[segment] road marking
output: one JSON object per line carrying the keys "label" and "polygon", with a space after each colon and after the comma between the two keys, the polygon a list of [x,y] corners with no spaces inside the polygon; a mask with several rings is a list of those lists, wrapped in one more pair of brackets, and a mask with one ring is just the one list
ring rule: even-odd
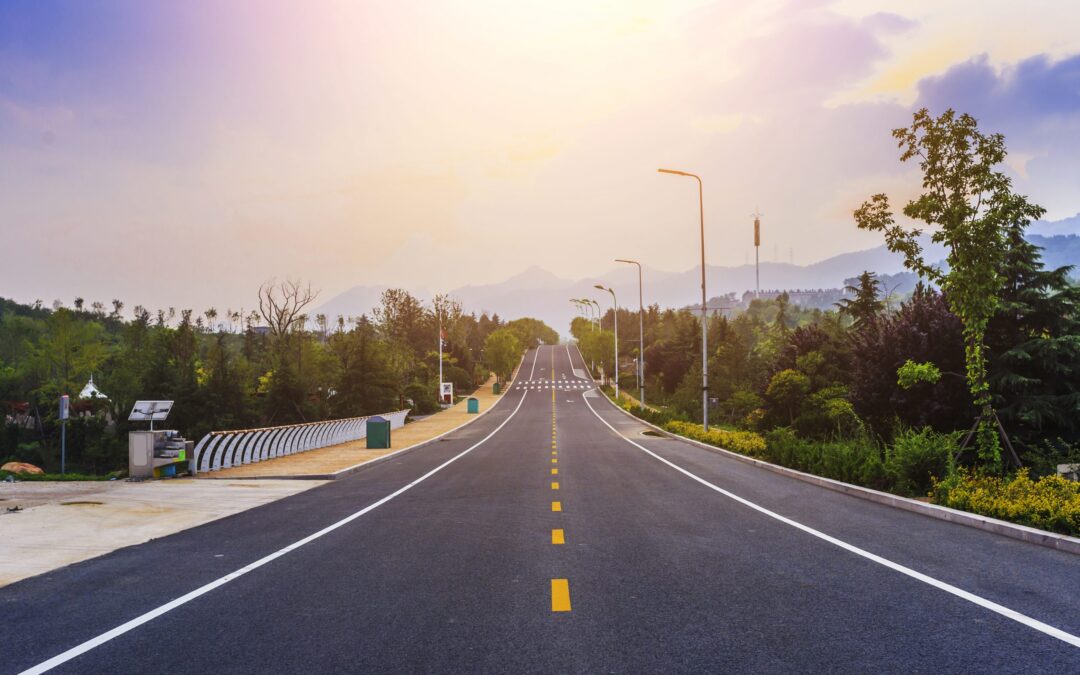
{"label": "road marking", "polygon": [[551,461],[552,464],[557,464],[558,462],[557,458],[553,458]]}
{"label": "road marking", "polygon": [[562,510],[561,501],[552,501],[551,506],[551,510],[554,512],[561,512]]}
{"label": "road marking", "polygon": [[466,455],[493,437],[518,413],[527,395],[526,391],[508,417],[486,436],[468,448],[399,489],[356,512],[291,544],[196,589],[59,654],[24,671],[22,675],[31,675],[46,672],[183,605],[320,538],[346,525],[399,496],[442,470]]}
{"label": "road marking", "polygon": [[551,607],[553,612],[566,612],[571,611],[569,588],[567,579],[552,579],[551,584]]}
{"label": "road marking", "polygon": [[551,485],[551,489],[554,490],[559,490],[559,483],[557,482],[552,482]]}
{"label": "road marking", "polygon": [[554,456],[557,455],[557,451],[554,450],[550,453]]}
{"label": "road marking", "polygon": [[552,468],[551,470],[551,474],[554,475],[558,475],[558,468]]}
{"label": "road marking", "polygon": [[553,529],[551,533],[552,545],[560,545],[565,544],[565,538],[563,529]]}
{"label": "road marking", "polygon": [[664,458],[620,433],[609,423],[586,401],[595,416],[618,436],[647,454],[703,485],[727,497],[767,516],[878,564],[939,589],[1074,646],[1080,648],[1080,636],[1074,635],[982,597],[855,546],[779,514],[717,486]]}
{"label": "road marking", "polygon": [[531,384],[532,382],[533,376],[535,372],[536,365],[537,359],[539,352],[539,346],[534,353],[534,359],[529,378]]}

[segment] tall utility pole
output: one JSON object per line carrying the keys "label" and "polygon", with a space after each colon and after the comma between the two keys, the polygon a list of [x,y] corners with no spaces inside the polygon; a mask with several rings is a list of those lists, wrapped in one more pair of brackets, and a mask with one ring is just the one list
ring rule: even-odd
{"label": "tall utility pole", "polygon": [[639,346],[638,369],[637,377],[639,385],[639,407],[643,410],[645,406],[644,383],[644,351],[643,328],[643,295],[642,268],[639,261],[624,259],[617,259],[614,261],[636,265],[638,269],[639,283]]}
{"label": "tall utility pole", "polygon": [[438,323],[438,334],[439,370],[439,401],[441,405],[443,402],[443,336],[442,326],[441,305],[437,307]]}
{"label": "tall utility pole", "polygon": [[681,171],[661,168],[659,172],[695,178],[699,185],[699,204],[701,248],[701,281],[702,301],[701,305],[702,323],[702,389],[703,423],[704,430],[708,432],[708,415],[707,336],[707,309],[705,252],[703,206],[703,186],[700,177],[695,174]]}
{"label": "tall utility pole", "polygon": [[613,299],[614,329],[614,352],[615,360],[613,369],[615,386],[615,396],[617,402],[619,398],[619,371],[618,352],[619,351],[617,313],[618,309],[617,300],[615,293],[612,288],[607,288],[600,284],[596,284],[594,287],[600,290],[606,291],[611,294]]}
{"label": "tall utility pole", "polygon": [[754,235],[755,257],[755,277],[756,281],[755,290],[755,299],[760,298],[760,283],[759,260],[760,238],[760,216],[764,214],[759,213],[756,207],[754,215]]}

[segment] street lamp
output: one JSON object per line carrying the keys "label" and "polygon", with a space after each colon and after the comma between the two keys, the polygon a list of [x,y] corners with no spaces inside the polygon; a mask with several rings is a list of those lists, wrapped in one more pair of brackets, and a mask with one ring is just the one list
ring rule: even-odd
{"label": "street lamp", "polygon": [[613,299],[614,313],[614,344],[615,359],[613,368],[615,385],[615,398],[617,402],[619,398],[619,383],[618,379],[619,373],[618,348],[619,347],[618,340],[617,313],[618,309],[617,300],[615,293],[612,288],[607,288],[600,284],[596,284],[594,287],[600,290],[608,292],[612,295]]}
{"label": "street lamp", "polygon": [[657,172],[695,178],[699,185],[699,204],[701,248],[701,279],[702,301],[701,305],[702,321],[702,390],[703,422],[704,430],[708,431],[708,388],[707,365],[707,310],[705,253],[703,207],[703,188],[701,178],[695,174],[676,170],[660,168]]}
{"label": "street lamp", "polygon": [[618,262],[636,265],[638,269],[639,283],[639,349],[638,368],[639,398],[639,407],[643,410],[645,406],[644,387],[644,351],[643,328],[643,299],[642,268],[639,261],[624,259],[617,259],[614,261]]}
{"label": "street lamp", "polygon": [[595,318],[596,326],[598,330],[602,330],[600,310],[599,304],[595,300],[589,299],[585,299],[590,305],[594,307],[595,311]]}

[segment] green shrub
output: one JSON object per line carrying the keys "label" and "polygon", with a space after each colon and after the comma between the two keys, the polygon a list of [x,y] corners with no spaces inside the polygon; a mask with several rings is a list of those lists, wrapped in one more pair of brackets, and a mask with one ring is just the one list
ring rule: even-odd
{"label": "green shrub", "polygon": [[673,420],[663,425],[664,429],[673,433],[752,457],[760,458],[764,456],[766,448],[765,438],[754,432],[728,430],[714,427],[705,432],[702,425],[677,420]]}
{"label": "green shrub", "polygon": [[1026,469],[1022,469],[1013,476],[1004,478],[975,473],[962,469],[943,480],[934,482],[932,495],[934,503],[1016,523],[1073,536],[1080,536],[1080,483],[1070,481],[1058,475],[1045,476],[1032,481]]}
{"label": "green shrub", "polygon": [[892,485],[892,491],[905,496],[918,496],[927,494],[935,479],[948,475],[952,457],[957,451],[958,432],[940,434],[927,426],[918,431],[905,427],[895,435],[892,446],[885,448],[885,471]]}
{"label": "green shrub", "polygon": [[766,434],[766,459],[773,463],[820,476],[877,489],[885,488],[888,482],[885,474],[880,451],[875,443],[864,437],[823,442],[799,438],[790,428],[780,428]]}
{"label": "green shrub", "polygon": [[659,409],[648,407],[643,409],[638,405],[628,399],[620,397],[617,401],[614,398],[614,390],[610,387],[603,387],[602,390],[614,403],[624,410],[641,419],[654,425],[663,427],[667,423],[673,420],[686,420],[683,414],[672,413],[669,409]]}

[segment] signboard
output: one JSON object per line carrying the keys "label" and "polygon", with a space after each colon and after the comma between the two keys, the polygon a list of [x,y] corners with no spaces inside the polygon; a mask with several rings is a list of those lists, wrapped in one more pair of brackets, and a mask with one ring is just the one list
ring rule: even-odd
{"label": "signboard", "polygon": [[760,219],[755,216],[754,223],[754,246],[760,246]]}
{"label": "signboard", "polygon": [[453,404],[453,382],[442,382],[440,390],[440,403],[445,404]]}
{"label": "signboard", "polygon": [[59,416],[59,420],[65,420],[69,419],[69,396],[65,394],[60,397]]}
{"label": "signboard", "polygon": [[164,421],[167,417],[173,405],[174,401],[136,401],[128,418],[129,421]]}

